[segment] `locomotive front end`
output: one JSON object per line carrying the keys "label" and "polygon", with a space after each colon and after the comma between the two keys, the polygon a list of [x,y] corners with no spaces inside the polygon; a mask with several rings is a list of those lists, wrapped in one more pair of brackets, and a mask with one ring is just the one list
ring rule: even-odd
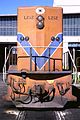
{"label": "locomotive front end", "polygon": [[13,102],[15,103],[16,107],[20,108],[24,108],[28,109],[33,108],[54,108],[59,107],[59,108],[63,107],[66,103],[66,102],[72,98],[71,89],[72,80],[71,71],[63,71],[62,64],[63,47],[62,20],[62,8],[58,7],[19,7],[18,10],[18,23],[17,44],[17,64],[16,66],[12,65],[9,67],[8,74],[8,85],[9,85],[8,89],[8,93]]}

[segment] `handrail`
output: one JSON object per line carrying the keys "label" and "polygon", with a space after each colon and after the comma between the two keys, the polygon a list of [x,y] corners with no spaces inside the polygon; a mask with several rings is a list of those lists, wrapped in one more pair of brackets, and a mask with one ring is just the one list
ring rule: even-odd
{"label": "handrail", "polygon": [[[5,82],[6,78],[6,64],[9,58],[11,51],[11,49],[10,49],[7,57],[7,59],[5,55],[5,63],[3,67],[3,80],[5,84],[6,80]],[[6,52],[6,48],[7,49],[5,46],[5,52]],[[6,53],[5,53],[5,54],[6,54]]]}
{"label": "handrail", "polygon": [[[26,58],[31,57],[29,56],[19,56],[16,58]],[[44,56],[31,56],[33,57],[39,57],[48,58],[50,57]],[[63,60],[60,58],[51,58],[49,59],[56,60]]]}
{"label": "handrail", "polygon": [[[8,60],[10,56],[10,54],[13,48],[16,48],[16,46],[11,47],[9,50],[9,54],[8,52],[7,59],[5,55],[5,63],[3,67],[3,82],[6,83],[6,73],[7,75],[6,70],[6,65]],[[6,46],[5,49],[5,53],[6,55],[7,48]]]}
{"label": "handrail", "polygon": [[[5,58],[5,63],[3,67],[3,81],[6,82],[6,76],[7,78],[6,74],[7,75],[6,69],[6,65],[9,59],[12,49],[16,48],[15,49],[20,48],[24,49],[22,48],[33,48],[31,47],[36,48],[57,48],[56,46],[22,46],[24,47],[20,46],[14,46],[12,47],[11,47],[7,56],[7,58]],[[75,76],[75,84],[77,80],[77,68],[75,64],[69,49],[67,49],[67,53],[68,52],[72,62],[75,69],[75,72],[73,73]],[[62,48],[64,47],[60,47],[60,45],[58,48]],[[46,57],[47,56],[42,56],[42,57]],[[50,57],[50,59],[54,59],[52,58]],[[41,54],[40,56],[41,57]],[[31,57],[32,57],[32,56],[31,55]],[[56,57],[56,59],[57,59],[57,58]],[[39,56],[38,56],[38,57],[39,57]]]}
{"label": "handrail", "polygon": [[75,64],[71,54],[69,48],[68,50],[69,54],[72,61],[73,65],[75,69],[75,72],[72,74],[75,74],[75,80],[74,82],[76,85],[78,76],[77,72],[77,68]]}

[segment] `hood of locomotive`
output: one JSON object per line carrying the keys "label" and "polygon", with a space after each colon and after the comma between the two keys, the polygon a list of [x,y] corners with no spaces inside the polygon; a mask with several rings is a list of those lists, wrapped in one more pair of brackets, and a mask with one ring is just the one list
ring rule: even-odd
{"label": "hood of locomotive", "polygon": [[[40,6],[36,7],[22,7],[18,8],[18,29],[17,40],[18,46],[20,46],[17,51],[17,67],[18,71],[21,71],[21,75],[25,77],[27,80],[27,78],[35,80],[42,80],[37,84],[42,84],[42,81],[43,79],[45,84],[46,82],[45,80],[49,80],[48,82],[53,82],[54,79],[57,78],[61,77],[62,65],[62,51],[63,53],[62,44],[63,40],[62,29],[62,8],[54,7],[43,7]],[[56,72],[58,74],[55,74],[55,70]],[[54,75],[53,73],[54,71]],[[65,76],[65,73],[64,74]]]}
{"label": "hood of locomotive", "polygon": [[[28,71],[34,71],[38,70],[40,71],[44,71],[44,69],[47,71],[49,71],[50,68],[50,71],[57,70],[62,70],[62,65],[61,61],[58,60],[58,64],[56,64],[55,68],[53,68],[54,66],[54,59],[60,59],[62,60],[62,24],[62,8],[42,7],[22,7],[18,8],[18,31],[17,38],[18,46],[22,47],[20,48],[22,49],[18,49],[17,56],[18,54],[17,66],[18,64],[18,70],[25,69]],[[50,61],[50,67],[49,64],[49,59]],[[23,58],[20,57],[23,56]],[[57,60],[55,61],[57,62]],[[53,59],[50,59],[51,58]]]}

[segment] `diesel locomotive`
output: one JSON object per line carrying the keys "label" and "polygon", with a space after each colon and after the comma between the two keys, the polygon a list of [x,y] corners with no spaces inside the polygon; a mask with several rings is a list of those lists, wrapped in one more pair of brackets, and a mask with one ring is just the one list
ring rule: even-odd
{"label": "diesel locomotive", "polygon": [[[4,66],[5,68],[3,72],[5,81],[7,83],[8,87],[7,91],[8,95],[7,95],[10,100],[14,103],[17,108],[33,109],[37,109],[37,108],[41,109],[46,108],[46,109],[55,108],[60,108],[64,107],[67,102],[68,101],[72,101],[77,99],[77,97],[76,96],[72,94],[72,71],[70,70],[64,70],[63,67],[63,16],[63,9],[60,7],[54,7],[41,6],[37,6],[33,7],[19,7],[18,10],[17,31],[17,46],[12,47],[9,52],[9,54],[6,60],[5,65],[12,51],[12,54],[15,48],[16,52],[16,64],[11,64],[10,64],[8,69],[6,73],[5,72],[6,67]],[[14,57],[11,57],[11,58],[13,62],[14,63]],[[72,58],[71,55],[70,53],[70,57]]]}

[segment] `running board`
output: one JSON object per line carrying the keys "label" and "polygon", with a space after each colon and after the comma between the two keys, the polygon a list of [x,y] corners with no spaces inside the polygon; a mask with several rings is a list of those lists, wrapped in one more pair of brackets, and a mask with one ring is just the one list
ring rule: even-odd
{"label": "running board", "polygon": [[31,79],[42,80],[46,80],[49,79],[47,80],[55,79],[69,75],[71,75],[72,72],[70,71],[51,71],[53,72],[49,71],[34,71],[30,72],[24,71],[10,70],[8,71],[8,75],[11,75],[9,74],[18,76],[23,77],[24,75],[25,78],[28,77]]}
{"label": "running board", "polygon": [[68,101],[69,100],[61,96],[55,96],[53,100],[49,102],[45,102],[41,103],[42,102],[32,103],[32,102],[28,104],[23,104],[18,102],[14,102],[14,103],[19,110],[20,108],[23,109],[32,109],[30,110],[35,109],[47,109],[51,110],[49,109],[59,108],[63,108],[66,104]]}

